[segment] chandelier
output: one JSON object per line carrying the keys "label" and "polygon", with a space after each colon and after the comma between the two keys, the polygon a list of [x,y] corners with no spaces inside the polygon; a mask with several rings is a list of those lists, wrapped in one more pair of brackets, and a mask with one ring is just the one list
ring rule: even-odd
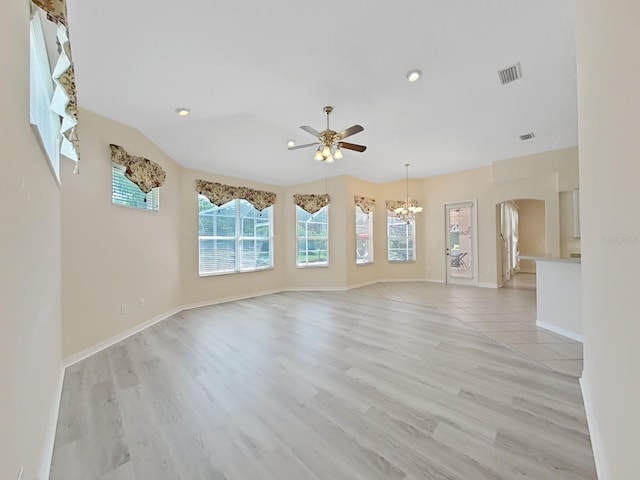
{"label": "chandelier", "polygon": [[401,205],[393,210],[395,217],[409,224],[415,221],[423,211],[423,207],[418,206],[417,202],[409,197],[409,178],[408,169],[410,164],[405,164],[406,170],[406,195],[404,200]]}

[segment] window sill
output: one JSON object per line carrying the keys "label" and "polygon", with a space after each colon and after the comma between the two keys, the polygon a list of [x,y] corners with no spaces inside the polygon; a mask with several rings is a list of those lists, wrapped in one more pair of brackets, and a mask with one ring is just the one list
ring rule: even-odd
{"label": "window sill", "polygon": [[372,261],[368,262],[356,262],[356,266],[359,267],[364,267],[373,265],[375,263]]}
{"label": "window sill", "polygon": [[275,267],[267,267],[253,270],[230,271],[211,273],[199,273],[199,278],[212,277],[239,274],[255,273],[260,272],[273,270]]}
{"label": "window sill", "polygon": [[416,261],[414,260],[388,260],[388,263],[393,264],[409,264],[416,263]]}
{"label": "window sill", "polygon": [[323,268],[328,268],[330,264],[326,263],[324,264],[318,264],[300,265],[296,265],[296,268],[300,269],[304,269]]}

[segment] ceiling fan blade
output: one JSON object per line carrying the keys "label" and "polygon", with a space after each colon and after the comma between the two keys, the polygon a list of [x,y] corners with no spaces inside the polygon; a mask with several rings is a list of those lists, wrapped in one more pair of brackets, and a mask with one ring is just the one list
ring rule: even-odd
{"label": "ceiling fan blade", "polygon": [[342,139],[363,131],[365,129],[360,125],[357,125],[357,124],[342,131],[338,133],[339,138]]}
{"label": "ceiling fan blade", "polygon": [[319,145],[320,144],[319,142],[315,142],[315,143],[306,144],[302,145],[297,145],[290,147],[288,147],[288,150],[293,150],[310,147],[311,146]]}
{"label": "ceiling fan blade", "polygon": [[320,137],[320,132],[309,126],[300,126],[301,129],[307,132],[316,137]]}
{"label": "ceiling fan blade", "polygon": [[339,145],[342,148],[360,152],[364,152],[365,151],[367,147],[366,146],[349,143],[344,142],[340,142]]}

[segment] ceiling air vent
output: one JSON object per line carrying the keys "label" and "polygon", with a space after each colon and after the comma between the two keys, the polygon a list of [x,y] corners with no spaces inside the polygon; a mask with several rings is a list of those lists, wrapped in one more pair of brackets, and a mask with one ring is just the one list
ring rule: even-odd
{"label": "ceiling air vent", "polygon": [[518,79],[522,78],[522,74],[520,62],[514,65],[498,71],[499,78],[502,85],[505,85],[514,81]]}
{"label": "ceiling air vent", "polygon": [[519,138],[523,141],[529,140],[535,138],[535,134],[532,132],[522,135],[520,135]]}

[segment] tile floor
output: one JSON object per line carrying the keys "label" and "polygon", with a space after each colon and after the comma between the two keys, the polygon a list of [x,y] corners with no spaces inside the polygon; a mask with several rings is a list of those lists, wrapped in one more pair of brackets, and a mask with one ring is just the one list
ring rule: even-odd
{"label": "tile floor", "polygon": [[361,294],[371,296],[380,296],[388,299],[429,306],[433,307],[455,319],[468,323],[490,337],[551,370],[577,377],[581,377],[583,366],[583,349],[580,343],[536,326],[535,274],[517,274],[506,288],[491,289],[421,282],[380,283],[351,290],[350,294]]}

